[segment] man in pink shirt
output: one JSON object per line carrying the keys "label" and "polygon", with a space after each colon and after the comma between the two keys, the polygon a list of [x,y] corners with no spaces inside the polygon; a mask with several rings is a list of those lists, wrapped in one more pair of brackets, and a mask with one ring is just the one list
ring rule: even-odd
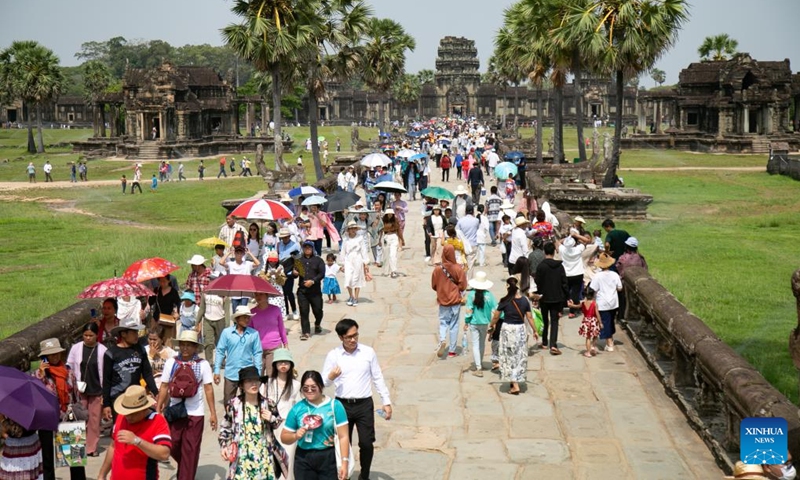
{"label": "man in pink shirt", "polygon": [[288,340],[280,308],[269,303],[267,294],[263,293],[255,293],[256,306],[250,310],[253,314],[251,320],[250,327],[254,328],[259,334],[262,345],[262,375],[270,376],[271,372],[273,357],[273,353],[276,349],[281,347],[288,348]]}

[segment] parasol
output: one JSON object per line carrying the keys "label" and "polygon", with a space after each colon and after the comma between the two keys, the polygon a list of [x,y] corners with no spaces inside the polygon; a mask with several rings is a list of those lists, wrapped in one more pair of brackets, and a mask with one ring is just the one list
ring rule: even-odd
{"label": "parasol", "polygon": [[317,195],[313,195],[305,199],[301,204],[306,206],[317,205],[321,205],[327,202],[326,198]]}
{"label": "parasol", "polygon": [[57,430],[60,418],[60,409],[57,396],[46,388],[40,380],[17,369],[6,366],[0,366],[0,413],[14,421],[26,430],[46,430],[53,431]]}
{"label": "parasol", "polygon": [[374,168],[383,166],[387,166],[392,164],[392,160],[386,155],[382,153],[372,153],[367,155],[362,159],[360,163],[364,166],[370,168]]}
{"label": "parasol", "polygon": [[403,185],[396,182],[390,181],[382,181],[374,186],[374,190],[378,190],[393,193],[407,193],[407,189]]}
{"label": "parasol", "polygon": [[272,200],[262,199],[246,200],[234,209],[231,213],[233,217],[261,220],[271,220],[288,219],[294,216],[292,212],[287,206],[280,202]]}
{"label": "parasol", "polygon": [[437,186],[433,186],[425,189],[420,192],[421,195],[426,197],[433,198],[439,200],[450,200],[455,198],[454,194],[448,190],[442,187]]}
{"label": "parasol", "polygon": [[152,296],[155,294],[149,288],[137,282],[123,278],[114,278],[95,283],[84,289],[82,293],[78,295],[78,298],[95,298],[122,297],[129,296],[133,297],[148,296]]}
{"label": "parasol", "polygon": [[518,172],[518,167],[510,162],[502,162],[495,167],[494,171],[494,175],[499,179],[508,179],[509,175],[516,176]]}
{"label": "parasol", "polygon": [[196,243],[197,246],[211,248],[215,248],[216,245],[223,245],[227,248],[231,246],[225,241],[217,237],[212,236],[201,240]]}
{"label": "parasol", "polygon": [[287,194],[289,197],[294,198],[299,196],[320,195],[325,196],[324,192],[323,192],[316,188],[312,186],[302,186],[289,190]]}
{"label": "parasol", "polygon": [[180,268],[179,266],[159,257],[153,257],[136,261],[127,268],[121,277],[134,282],[142,282],[149,280],[166,276],[170,273]]}
{"label": "parasol", "polygon": [[231,296],[235,297],[242,296],[249,296],[258,293],[264,293],[270,296],[279,296],[283,295],[274,286],[264,279],[255,276],[242,274],[228,274],[220,277],[210,282],[204,291],[206,293],[226,297]]}

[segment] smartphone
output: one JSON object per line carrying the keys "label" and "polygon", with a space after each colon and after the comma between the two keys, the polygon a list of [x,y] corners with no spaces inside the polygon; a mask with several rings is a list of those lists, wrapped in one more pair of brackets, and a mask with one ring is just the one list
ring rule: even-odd
{"label": "smartphone", "polygon": [[97,312],[96,309],[92,308],[90,311],[90,316],[92,319],[96,317]]}

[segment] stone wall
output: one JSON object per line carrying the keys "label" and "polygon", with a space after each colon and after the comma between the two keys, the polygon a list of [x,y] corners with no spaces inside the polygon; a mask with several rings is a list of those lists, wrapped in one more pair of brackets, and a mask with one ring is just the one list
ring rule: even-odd
{"label": "stone wall", "polygon": [[721,466],[730,472],[739,455],[739,427],[742,419],[748,417],[782,417],[788,421],[789,449],[794,458],[800,458],[800,420],[798,408],[779,392],[751,365],[730,347],[719,339],[703,321],[693,314],[642,268],[627,269],[623,282],[628,306],[622,324],[639,350],[663,384],[667,392],[686,415],[689,422],[712,451]]}

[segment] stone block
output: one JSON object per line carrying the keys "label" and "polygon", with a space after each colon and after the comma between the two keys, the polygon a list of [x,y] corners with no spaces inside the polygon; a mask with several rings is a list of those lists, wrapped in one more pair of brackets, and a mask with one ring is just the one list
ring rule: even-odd
{"label": "stone block", "polygon": [[503,442],[496,439],[486,439],[476,440],[471,438],[468,440],[454,440],[450,442],[449,447],[455,450],[455,455],[454,464],[483,462],[496,465],[508,462]]}
{"label": "stone block", "polygon": [[[454,463],[450,471],[449,480],[485,480],[486,478],[509,479],[514,479],[520,467],[513,464],[501,464],[494,461],[486,461],[483,463]],[[428,479],[434,477],[424,477]]]}
{"label": "stone block", "polygon": [[504,441],[511,462],[521,464],[560,464],[571,459],[569,448],[565,442],[561,440],[545,439],[510,439]]}
{"label": "stone block", "polygon": [[515,439],[528,438],[548,439],[563,440],[565,436],[555,417],[551,415],[538,417],[530,416],[523,416],[513,417],[509,423],[509,438]]}

